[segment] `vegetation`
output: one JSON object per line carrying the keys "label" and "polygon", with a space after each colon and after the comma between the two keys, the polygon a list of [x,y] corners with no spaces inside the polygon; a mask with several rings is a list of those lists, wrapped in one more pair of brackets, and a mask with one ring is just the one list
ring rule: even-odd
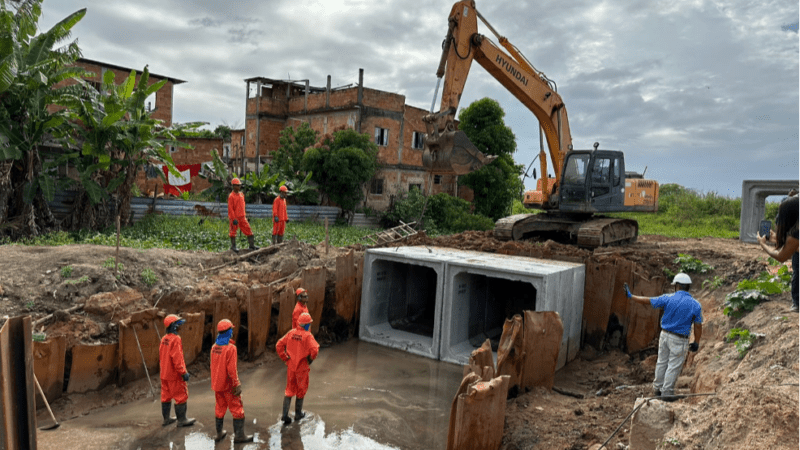
{"label": "vegetation", "polygon": [[786,265],[781,265],[775,273],[768,271],[763,271],[755,279],[743,280],[738,283],[736,289],[727,295],[723,307],[723,313],[728,316],[739,317],[745,313],[751,311],[762,301],[766,300],[768,295],[774,295],[791,290],[791,273]]}
{"label": "vegetation", "polygon": [[704,288],[709,288],[710,290],[714,290],[720,287],[724,284],[725,279],[718,275],[711,279],[707,279],[703,281],[702,286]]}
{"label": "vegetation", "polygon": [[[487,217],[471,213],[469,202],[444,193],[440,193],[426,198],[416,187],[400,196],[399,200],[395,201],[390,209],[381,216],[382,225],[388,228],[399,225],[401,221],[405,223],[418,222],[418,229],[423,229],[429,234],[449,234],[472,230],[491,230],[494,226],[494,221]],[[425,212],[423,217],[423,208]]]}
{"label": "vegetation", "polygon": [[459,129],[464,132],[477,149],[486,154],[499,156],[494,162],[476,171],[459,177],[459,184],[470,187],[475,193],[474,207],[476,213],[497,220],[511,213],[513,201],[522,198],[524,187],[520,179],[524,166],[514,164],[513,154],[516,150],[515,134],[505,124],[503,120],[505,113],[497,101],[488,98],[484,98],[471,104],[459,113]]}
{"label": "vegetation", "polygon": [[750,333],[748,329],[732,328],[726,337],[727,342],[735,342],[735,345],[740,357],[743,358],[752,346],[754,341],[755,335]]}
{"label": "vegetation", "polygon": [[68,278],[72,275],[73,271],[73,267],[70,265],[66,265],[61,268],[60,273],[61,277],[64,278]]}
{"label": "vegetation", "polygon": [[140,274],[140,277],[142,281],[146,286],[151,287],[155,285],[158,281],[158,277],[153,270],[149,268],[145,268]]}
{"label": "vegetation", "polygon": [[700,260],[687,254],[681,254],[679,253],[677,258],[673,262],[679,265],[681,272],[688,273],[699,273],[703,274],[714,269],[714,267],[704,263]]}

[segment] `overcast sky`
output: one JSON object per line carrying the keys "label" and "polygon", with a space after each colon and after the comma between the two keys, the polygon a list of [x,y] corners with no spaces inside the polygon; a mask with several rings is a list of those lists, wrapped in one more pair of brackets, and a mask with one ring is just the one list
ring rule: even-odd
{"label": "overcast sky", "polygon": [[[498,32],[519,48],[535,67],[555,81],[568,110],[574,149],[589,149],[596,140],[601,148],[625,151],[626,169],[640,172],[647,167],[646,178],[731,197],[741,197],[742,180],[798,179],[799,71],[798,0],[476,0],[477,9]],[[187,81],[174,89],[174,122],[200,121],[243,128],[246,77],[309,80],[312,86],[324,87],[329,74],[334,87],[358,83],[358,70],[363,67],[365,87],[406,95],[406,104],[429,110],[436,83],[435,75],[452,2],[432,0],[201,0],[45,0],[40,27],[46,29],[76,10],[87,7],[87,15],[72,31],[86,58],[137,69],[148,65],[151,72]],[[460,107],[487,96],[498,101],[506,113],[505,122],[516,134],[518,149],[514,160],[527,168],[539,151],[538,124],[534,116],[477,64],[473,64]],[[479,30],[496,42],[490,31],[479,23]],[[535,181],[527,177],[526,187],[533,188]]]}

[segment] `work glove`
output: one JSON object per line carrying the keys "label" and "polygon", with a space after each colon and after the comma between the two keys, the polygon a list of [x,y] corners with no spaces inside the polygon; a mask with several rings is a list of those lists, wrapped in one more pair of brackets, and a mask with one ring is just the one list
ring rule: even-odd
{"label": "work glove", "polygon": [[241,396],[242,392],[242,390],[241,385],[236,385],[238,386],[233,387],[231,392],[233,396],[237,397]]}
{"label": "work glove", "polygon": [[279,222],[279,218],[278,216],[274,216],[274,222],[277,223]]}
{"label": "work glove", "polygon": [[623,286],[625,293],[628,299],[632,297],[632,295],[630,291],[629,287],[626,282],[625,284],[624,282]]}
{"label": "work glove", "polygon": [[187,382],[188,382],[189,378],[190,378],[190,374],[187,372],[182,375],[184,381]]}
{"label": "work glove", "polygon": [[692,352],[697,352],[699,349],[699,343],[697,342],[691,342],[689,346],[689,351]]}
{"label": "work glove", "polygon": [[233,221],[233,225],[236,226],[238,225],[238,220],[234,219]]}
{"label": "work glove", "polygon": [[312,364],[313,360],[310,356],[310,355],[306,357],[308,362],[309,366]]}

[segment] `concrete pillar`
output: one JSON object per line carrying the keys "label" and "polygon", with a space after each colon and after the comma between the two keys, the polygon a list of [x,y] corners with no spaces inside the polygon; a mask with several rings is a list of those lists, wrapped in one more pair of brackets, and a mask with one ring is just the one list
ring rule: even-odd
{"label": "concrete pillar", "polygon": [[742,203],[740,217],[740,241],[750,243],[756,243],[759,223],[764,218],[765,210],[765,201],[768,196],[777,195],[785,196],[793,188],[798,189],[798,180],[744,180],[742,187]]}

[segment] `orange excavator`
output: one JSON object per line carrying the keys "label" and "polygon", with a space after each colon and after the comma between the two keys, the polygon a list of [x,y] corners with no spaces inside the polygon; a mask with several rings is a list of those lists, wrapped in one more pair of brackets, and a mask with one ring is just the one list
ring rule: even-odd
{"label": "orange excavator", "polygon": [[[566,108],[556,88],[556,84],[533,66],[513,44],[498,34],[476,9],[474,0],[464,0],[454,4],[449,17],[449,25],[437,74],[439,81],[444,78],[440,111],[423,117],[428,132],[423,152],[423,162],[427,170],[435,174],[465,174],[492,162],[496,157],[482,154],[455,125],[455,116],[472,62],[476,61],[534,114],[539,123],[541,176],[537,181],[537,190],[524,192],[523,204],[528,208],[542,210],[539,214],[523,214],[502,218],[495,224],[495,237],[506,240],[544,237],[589,248],[616,243],[634,242],[638,235],[638,224],[635,220],[611,218],[597,215],[604,212],[656,212],[658,208],[658,182],[644,179],[642,174],[625,171],[624,154],[620,151],[600,149],[596,142],[591,150],[573,150]],[[479,18],[496,37],[502,48],[477,31]],[[542,137],[546,139],[554,177],[548,176],[548,165]]]}

